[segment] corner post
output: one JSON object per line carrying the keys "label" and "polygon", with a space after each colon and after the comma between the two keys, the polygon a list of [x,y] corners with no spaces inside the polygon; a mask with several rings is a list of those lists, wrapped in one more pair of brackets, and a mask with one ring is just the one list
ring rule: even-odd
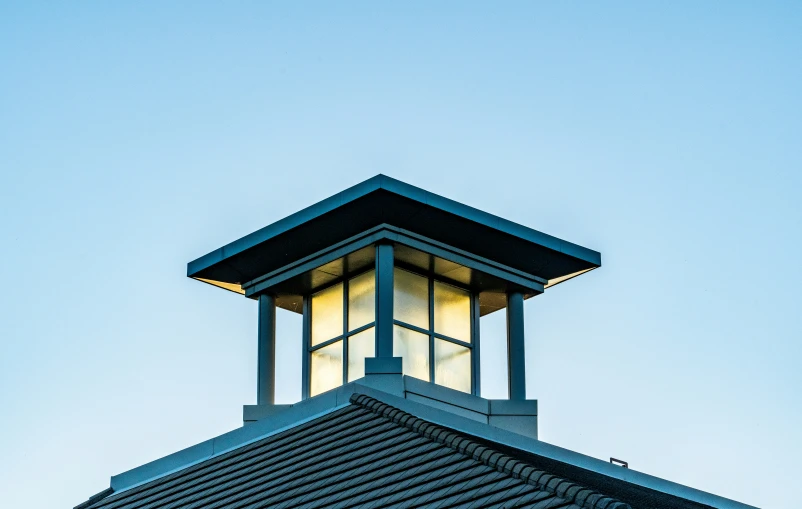
{"label": "corner post", "polygon": [[376,358],[393,357],[393,308],[394,248],[391,243],[378,243],[376,247],[376,339],[377,343]]}
{"label": "corner post", "polygon": [[311,379],[310,368],[310,352],[309,350],[311,342],[311,296],[303,296],[303,305],[302,338],[302,388],[302,400],[310,398],[310,383]]}
{"label": "corner post", "polygon": [[522,292],[512,291],[507,294],[507,334],[509,399],[521,401],[526,399],[525,351],[524,328],[524,298]]}
{"label": "corner post", "polygon": [[257,405],[271,405],[275,403],[275,343],[276,315],[275,296],[265,293],[258,296],[258,349],[257,360],[258,364],[257,387]]}
{"label": "corner post", "polygon": [[481,383],[480,374],[481,370],[480,353],[480,316],[481,311],[480,306],[480,295],[478,291],[471,294],[471,319],[472,341],[473,346],[472,351],[472,395],[481,396]]}

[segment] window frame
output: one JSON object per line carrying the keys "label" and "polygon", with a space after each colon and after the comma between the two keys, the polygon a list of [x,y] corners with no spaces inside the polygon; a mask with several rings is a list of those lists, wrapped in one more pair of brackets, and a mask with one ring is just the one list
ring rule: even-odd
{"label": "window frame", "polygon": [[[429,319],[429,327],[425,329],[396,319],[393,314],[393,326],[400,326],[425,335],[429,338],[429,383],[435,383],[434,338],[441,339],[471,349],[471,394],[480,396],[480,342],[479,326],[480,310],[480,294],[466,286],[428,274],[423,271],[394,263],[392,267],[409,272],[427,279],[427,288]],[[339,387],[348,383],[348,341],[350,337],[377,325],[376,315],[379,307],[379,294],[377,280],[374,287],[375,304],[373,321],[348,332],[348,289],[350,280],[371,271],[375,271],[374,278],[378,279],[378,272],[374,266],[343,276],[323,286],[316,288],[314,292],[303,296],[302,349],[302,401],[311,397],[311,359],[313,351],[343,340],[343,370],[342,381]],[[434,332],[434,281],[467,291],[470,299],[470,328],[471,339],[470,343]],[[312,295],[342,283],[343,285],[343,334],[311,346]],[[378,351],[378,331],[374,331],[374,356]]]}
{"label": "window frame", "polygon": [[[349,353],[348,342],[351,337],[376,326],[376,307],[378,303],[374,273],[374,313],[372,321],[349,331],[348,317],[349,305],[349,289],[351,280],[371,271],[376,271],[372,266],[361,271],[346,275],[318,288],[312,293],[303,297],[303,358],[302,369],[303,373],[302,392],[302,400],[311,397],[311,360],[313,352],[342,340],[343,356],[343,365],[342,378],[339,387],[348,383],[348,375]],[[340,284],[344,285],[342,295],[343,300],[342,333],[337,336],[321,342],[313,346],[311,343],[312,339],[311,329],[312,321],[312,296]],[[374,330],[374,357],[378,347],[376,334]]]}
{"label": "window frame", "polygon": [[[396,263],[393,268],[409,272],[418,276],[426,278],[427,282],[428,310],[429,323],[426,329],[398,320],[393,314],[393,325],[402,327],[428,336],[429,340],[429,382],[440,385],[435,378],[436,369],[435,362],[435,339],[441,339],[468,348],[471,356],[471,394],[479,396],[479,294],[465,286],[438,278],[433,275],[420,272]],[[468,292],[470,309],[470,324],[469,328],[471,341],[469,343],[446,335],[435,332],[435,326],[434,322],[435,312],[434,306],[435,304],[434,293],[435,281]]]}

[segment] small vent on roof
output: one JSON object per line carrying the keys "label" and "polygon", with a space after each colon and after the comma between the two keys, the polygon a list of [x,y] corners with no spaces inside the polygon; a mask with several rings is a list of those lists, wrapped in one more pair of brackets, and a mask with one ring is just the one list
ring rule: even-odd
{"label": "small vent on roof", "polygon": [[611,457],[610,458],[610,463],[622,466],[624,468],[628,468],[628,462],[618,459]]}

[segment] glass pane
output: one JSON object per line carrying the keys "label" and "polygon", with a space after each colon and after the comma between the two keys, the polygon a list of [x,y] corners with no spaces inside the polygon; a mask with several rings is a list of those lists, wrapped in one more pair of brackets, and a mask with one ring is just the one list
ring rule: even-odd
{"label": "glass pane", "polygon": [[470,296],[467,291],[442,283],[434,281],[434,328],[435,332],[467,342],[471,342],[470,327]]}
{"label": "glass pane", "polygon": [[348,382],[364,377],[365,361],[365,357],[375,357],[375,330],[372,326],[371,328],[349,337],[348,342]]}
{"label": "glass pane", "polygon": [[330,345],[326,346],[311,353],[311,366],[310,395],[313,396],[337,387],[342,385],[343,373],[343,341],[341,340]]}
{"label": "glass pane", "polygon": [[404,374],[421,379],[426,381],[430,381],[429,370],[429,336],[397,325],[394,326],[393,350],[393,355],[397,357],[402,357],[402,370]]}
{"label": "glass pane", "polygon": [[311,344],[312,346],[334,338],[343,334],[343,284],[340,283],[315,294],[312,297],[311,308]]}
{"label": "glass pane", "polygon": [[428,280],[424,277],[396,268],[394,272],[394,319],[408,323],[429,330]]}
{"label": "glass pane", "polygon": [[436,338],[435,341],[435,383],[467,393],[471,393],[471,354],[469,348]]}
{"label": "glass pane", "polygon": [[371,270],[350,280],[348,294],[348,319],[349,331],[370,323],[375,320],[375,271]]}

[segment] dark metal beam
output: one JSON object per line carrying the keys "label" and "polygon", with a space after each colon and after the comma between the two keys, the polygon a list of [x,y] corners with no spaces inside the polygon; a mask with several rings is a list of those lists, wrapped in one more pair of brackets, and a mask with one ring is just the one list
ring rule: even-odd
{"label": "dark metal beam", "polygon": [[388,225],[381,225],[345,241],[322,250],[301,260],[295,262],[241,285],[247,297],[252,297],[264,291],[276,291],[279,285],[323,265],[374,243],[389,242],[401,244],[492,276],[509,284],[518,286],[529,294],[538,294],[543,292],[547,281],[538,277],[458,249],[440,242]]}
{"label": "dark metal beam", "polygon": [[257,405],[272,405],[275,401],[275,345],[276,315],[275,296],[265,293],[258,296],[258,352]]}
{"label": "dark metal beam", "polygon": [[519,292],[508,292],[507,297],[507,333],[509,400],[526,400],[525,352],[524,327],[524,295]]}
{"label": "dark metal beam", "polygon": [[312,254],[253,280],[243,283],[242,287],[248,297],[281,282],[292,278],[365,247],[374,244],[378,241],[387,237],[384,227],[378,226]]}
{"label": "dark metal beam", "polygon": [[393,292],[394,248],[391,243],[384,242],[377,244],[376,249],[376,338],[377,344],[376,357],[393,357]]}

